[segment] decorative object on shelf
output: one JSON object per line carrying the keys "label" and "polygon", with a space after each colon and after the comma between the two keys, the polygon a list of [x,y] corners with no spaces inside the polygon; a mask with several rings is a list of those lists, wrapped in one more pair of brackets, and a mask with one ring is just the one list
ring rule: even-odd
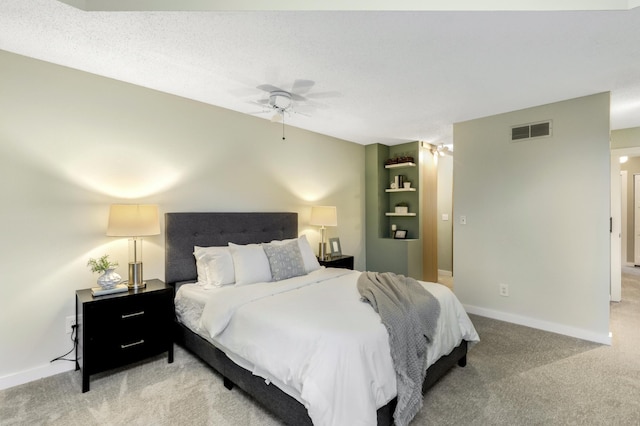
{"label": "decorative object on shelf", "polygon": [[407,237],[407,230],[404,230],[396,229],[394,232],[393,238],[396,239],[406,239]]}
{"label": "decorative object on shelf", "polygon": [[404,184],[403,185],[404,189],[410,189],[411,187],[411,182],[406,181],[402,183]]}
{"label": "decorative object on shelf", "polygon": [[118,285],[122,280],[121,276],[115,272],[115,268],[108,268],[103,274],[98,277],[97,282],[101,288],[106,290],[111,289]]}
{"label": "decorative object on shelf", "polygon": [[342,254],[341,250],[341,246],[339,238],[335,237],[336,238],[330,238],[329,240],[330,254],[332,258],[336,256],[341,256]]}
{"label": "decorative object on shelf", "polygon": [[410,188],[410,185],[408,186],[405,185],[406,177],[403,175],[396,175],[394,176],[394,180],[395,181],[391,182],[390,187],[391,189],[395,189]]}
{"label": "decorative object on shelf", "polygon": [[409,163],[413,163],[414,162],[414,158],[413,156],[405,155],[399,155],[401,156],[396,156],[385,161],[385,166],[395,164]]}
{"label": "decorative object on shelf", "polygon": [[110,207],[109,219],[107,232],[107,236],[130,237],[129,244],[128,287],[136,289],[143,288],[147,285],[143,280],[142,245],[142,236],[160,235],[160,230],[157,205],[125,204],[115,204]]}
{"label": "decorative object on shelf", "polygon": [[325,238],[326,226],[337,226],[337,210],[335,206],[313,206],[311,212],[310,224],[312,225],[321,226],[321,242],[319,248],[318,257],[323,260],[327,259],[326,240]]}
{"label": "decorative object on shelf", "polygon": [[400,214],[407,214],[408,212],[408,204],[404,202],[399,202],[401,203],[396,204],[395,209],[395,213]]}
{"label": "decorative object on shelf", "polygon": [[91,269],[91,271],[101,273],[97,280],[97,284],[104,290],[112,289],[113,288],[122,281],[120,275],[114,271],[118,264],[118,262],[112,262],[108,260],[109,255],[106,254],[97,259],[90,258],[87,264]]}

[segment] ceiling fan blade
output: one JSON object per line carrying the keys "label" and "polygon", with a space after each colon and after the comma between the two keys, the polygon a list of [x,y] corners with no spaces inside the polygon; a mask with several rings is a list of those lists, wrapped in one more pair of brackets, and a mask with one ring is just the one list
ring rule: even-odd
{"label": "ceiling fan blade", "polygon": [[258,110],[254,111],[246,112],[246,114],[254,115],[270,113],[272,111],[264,109],[262,110]]}
{"label": "ceiling fan blade", "polygon": [[245,103],[253,105],[255,107],[259,107],[263,110],[261,111],[267,112],[271,110],[271,108],[269,104],[268,105],[268,100],[264,101],[263,100],[260,100],[256,101],[248,101]]}
{"label": "ceiling fan blade", "polygon": [[290,95],[291,99],[295,101],[302,102],[307,101],[307,98],[298,94],[292,93],[288,94]]}
{"label": "ceiling fan blade", "polygon": [[299,110],[292,110],[291,112],[296,115],[301,115],[307,117],[311,117],[311,115],[309,113],[303,112]]}
{"label": "ceiling fan blade", "polygon": [[335,91],[329,91],[325,92],[318,92],[312,93],[305,95],[309,98],[317,99],[328,98],[343,97],[342,93]]}
{"label": "ceiling fan blade", "polygon": [[315,81],[309,80],[300,79],[296,79],[293,84],[291,89],[291,93],[294,94],[304,94],[308,92],[315,84]]}
{"label": "ceiling fan blade", "polygon": [[303,103],[296,104],[306,108],[315,110],[322,109],[327,109],[330,107],[329,106],[316,100],[308,99]]}
{"label": "ceiling fan blade", "polygon": [[275,86],[268,84],[263,84],[256,87],[256,88],[270,93],[276,91],[286,92],[286,91]]}
{"label": "ceiling fan blade", "polygon": [[297,104],[292,110],[293,112],[304,115],[310,115],[311,113],[315,112],[316,108],[312,105],[308,104]]}

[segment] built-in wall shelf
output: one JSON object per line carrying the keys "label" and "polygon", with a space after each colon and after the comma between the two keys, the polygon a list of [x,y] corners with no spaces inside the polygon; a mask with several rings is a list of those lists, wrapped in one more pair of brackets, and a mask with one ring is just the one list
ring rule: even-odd
{"label": "built-in wall shelf", "polygon": [[407,167],[415,167],[416,165],[415,163],[411,162],[406,162],[402,163],[390,164],[384,166],[387,169],[400,168]]}
{"label": "built-in wall shelf", "polygon": [[388,189],[385,189],[386,192],[414,192],[418,189],[414,188],[392,188]]}
{"label": "built-in wall shelf", "polygon": [[[423,158],[421,142],[415,141],[398,145],[388,146],[380,144],[370,144],[365,147],[366,201],[366,269],[372,271],[387,271],[422,280],[424,261],[422,239],[423,235],[422,206],[426,198],[422,186]],[[397,234],[391,230],[404,230],[397,236],[403,235],[408,238],[392,238]],[[406,188],[399,181],[410,182],[410,188]],[[439,222],[433,221],[434,227]]]}

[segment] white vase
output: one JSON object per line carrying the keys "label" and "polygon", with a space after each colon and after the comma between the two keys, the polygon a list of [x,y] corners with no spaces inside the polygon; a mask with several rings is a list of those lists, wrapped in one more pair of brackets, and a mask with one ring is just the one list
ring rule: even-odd
{"label": "white vase", "polygon": [[103,289],[111,289],[121,282],[121,276],[115,272],[115,268],[110,268],[105,270],[103,274],[98,277],[97,282],[99,286]]}

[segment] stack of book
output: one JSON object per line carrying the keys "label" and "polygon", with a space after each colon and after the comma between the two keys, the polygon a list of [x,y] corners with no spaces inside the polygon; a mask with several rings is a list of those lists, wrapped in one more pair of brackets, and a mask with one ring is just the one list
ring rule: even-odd
{"label": "stack of book", "polygon": [[115,287],[107,289],[103,289],[102,287],[95,287],[91,288],[92,294],[94,296],[100,296],[117,293],[124,292],[128,291],[128,286],[125,284],[119,284],[115,286]]}

